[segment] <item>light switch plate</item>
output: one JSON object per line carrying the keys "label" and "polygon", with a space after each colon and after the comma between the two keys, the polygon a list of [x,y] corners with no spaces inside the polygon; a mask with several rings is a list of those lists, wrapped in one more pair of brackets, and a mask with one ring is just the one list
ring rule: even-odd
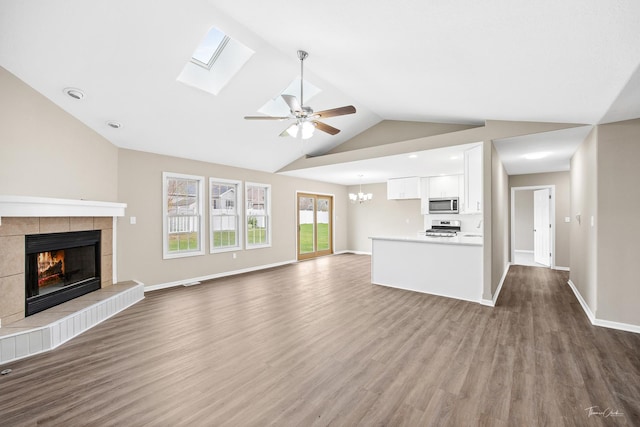
{"label": "light switch plate", "polygon": [[570,223],[570,217],[565,217],[564,220],[565,223]]}
{"label": "light switch plate", "polygon": [[131,225],[135,225],[137,220],[135,216],[131,216],[130,219],[130,223]]}

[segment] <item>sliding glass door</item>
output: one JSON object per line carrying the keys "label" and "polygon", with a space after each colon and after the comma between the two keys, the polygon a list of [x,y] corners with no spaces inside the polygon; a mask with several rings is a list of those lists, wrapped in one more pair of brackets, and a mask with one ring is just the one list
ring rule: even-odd
{"label": "sliding glass door", "polygon": [[297,198],[298,214],[297,218],[298,224],[298,259],[306,259],[324,255],[328,255],[332,253],[332,227],[333,205],[333,197],[324,195],[298,193]]}

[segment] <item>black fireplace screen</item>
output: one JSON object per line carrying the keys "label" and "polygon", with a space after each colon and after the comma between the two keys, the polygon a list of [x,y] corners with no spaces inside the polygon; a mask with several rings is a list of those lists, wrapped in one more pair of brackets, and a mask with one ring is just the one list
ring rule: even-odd
{"label": "black fireplace screen", "polygon": [[100,288],[100,240],[101,232],[97,230],[76,232],[29,235],[25,239],[26,265],[25,283],[26,299],[26,316],[30,315]]}

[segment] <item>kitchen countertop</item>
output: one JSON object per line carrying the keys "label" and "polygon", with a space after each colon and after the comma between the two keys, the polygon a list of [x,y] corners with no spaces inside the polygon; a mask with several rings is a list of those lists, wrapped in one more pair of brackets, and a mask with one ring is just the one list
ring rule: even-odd
{"label": "kitchen countertop", "polygon": [[456,237],[436,237],[420,235],[416,236],[371,236],[370,239],[375,240],[382,240],[401,241],[422,243],[435,244],[460,245],[477,246],[483,246],[483,238],[481,234],[461,232]]}

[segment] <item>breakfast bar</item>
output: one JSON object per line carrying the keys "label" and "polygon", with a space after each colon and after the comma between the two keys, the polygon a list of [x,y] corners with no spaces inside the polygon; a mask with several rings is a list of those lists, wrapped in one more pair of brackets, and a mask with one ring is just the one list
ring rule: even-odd
{"label": "breakfast bar", "polygon": [[372,283],[374,284],[476,302],[480,303],[482,294],[483,237],[479,235],[470,235],[460,234],[453,237],[432,237],[428,236],[406,237],[369,237],[372,241]]}

